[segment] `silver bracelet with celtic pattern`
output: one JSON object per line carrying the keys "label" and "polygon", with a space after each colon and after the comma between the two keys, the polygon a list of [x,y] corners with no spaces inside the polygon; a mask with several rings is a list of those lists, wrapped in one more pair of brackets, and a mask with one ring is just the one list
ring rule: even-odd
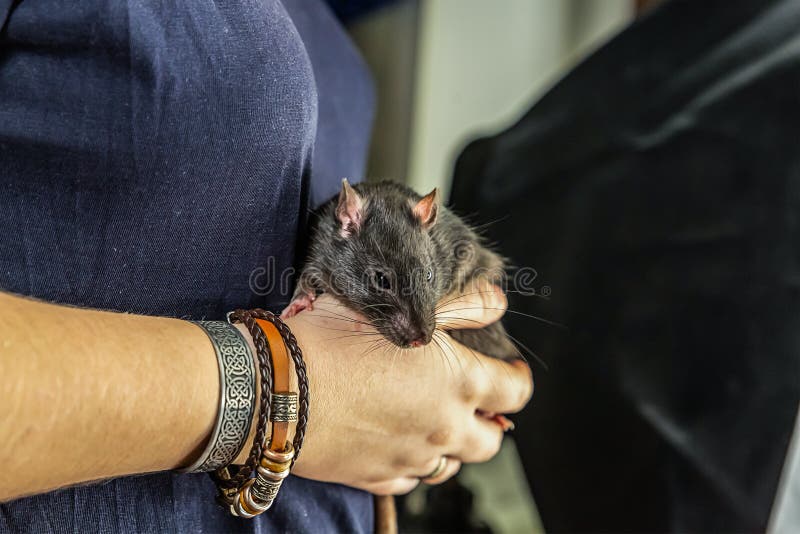
{"label": "silver bracelet with celtic pattern", "polygon": [[206,332],[214,347],[218,361],[221,390],[217,419],[210,439],[205,449],[198,459],[189,466],[178,470],[183,473],[202,472],[212,471],[230,464],[242,449],[249,434],[256,403],[256,372],[254,359],[248,343],[238,329],[229,323],[221,321],[191,321]]}

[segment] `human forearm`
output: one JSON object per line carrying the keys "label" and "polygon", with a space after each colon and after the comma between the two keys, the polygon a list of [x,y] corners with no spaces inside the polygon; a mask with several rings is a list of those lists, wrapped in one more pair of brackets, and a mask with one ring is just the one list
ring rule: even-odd
{"label": "human forearm", "polygon": [[212,346],[202,330],[185,321],[57,306],[0,293],[0,466],[0,501],[80,482],[119,475],[164,470],[186,464],[199,454],[213,427],[218,404],[219,384],[217,365]]}
{"label": "human forearm", "polygon": [[[213,347],[203,331],[185,321],[78,309],[41,303],[0,293],[0,466],[0,501],[89,480],[169,469],[187,465],[199,455],[215,423],[219,399],[219,371]],[[532,391],[530,371],[524,363],[509,364],[478,354],[437,330],[436,342],[420,348],[401,351],[328,295],[321,295],[312,309],[286,321],[303,352],[308,372],[312,410],[302,451],[291,473],[311,479],[341,483],[379,493],[407,492],[446,458],[447,467],[436,481],[454,476],[462,462],[481,462],[493,457],[501,443],[503,428],[482,414],[516,412],[524,406]],[[498,320],[506,306],[504,296],[488,287],[465,294],[449,316],[465,320],[470,327]],[[254,437],[252,431],[235,464],[246,458]]]}

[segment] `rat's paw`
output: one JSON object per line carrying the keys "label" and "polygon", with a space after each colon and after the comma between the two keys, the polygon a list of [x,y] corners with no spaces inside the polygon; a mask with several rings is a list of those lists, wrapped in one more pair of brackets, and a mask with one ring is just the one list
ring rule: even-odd
{"label": "rat's paw", "polygon": [[307,309],[310,311],[313,310],[313,303],[315,299],[315,295],[311,294],[302,294],[294,299],[281,313],[281,318],[283,319],[292,317]]}

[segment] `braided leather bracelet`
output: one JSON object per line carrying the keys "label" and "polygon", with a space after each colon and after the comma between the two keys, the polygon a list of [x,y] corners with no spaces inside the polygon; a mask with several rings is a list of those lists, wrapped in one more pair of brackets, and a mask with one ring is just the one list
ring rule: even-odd
{"label": "braided leather bracelet", "polygon": [[[255,343],[261,381],[260,410],[254,442],[245,464],[232,473],[230,467],[219,469],[212,475],[218,487],[218,502],[229,509],[233,515],[250,518],[264,511],[270,507],[283,480],[288,474],[301,449],[308,420],[309,392],[307,374],[301,351],[293,334],[277,315],[261,309],[249,310],[237,310],[228,314],[231,322],[241,321],[248,328]],[[288,367],[287,349],[292,358],[297,376],[300,400],[298,409],[296,394],[286,391],[272,393],[273,383],[288,391]],[[296,417],[297,425],[293,442],[285,441],[289,424]],[[273,421],[273,437],[285,443],[265,442],[268,421]],[[257,467],[257,478],[249,477]]]}
{"label": "braided leather bracelet", "polygon": [[299,393],[299,403],[297,417],[297,424],[293,441],[294,455],[293,464],[299,456],[304,439],[308,420],[309,406],[309,390],[307,372],[302,356],[302,351],[299,347],[295,337],[287,325],[277,315],[262,309],[253,309],[252,313],[259,319],[271,322],[279,333],[293,361],[295,372],[297,376]]}

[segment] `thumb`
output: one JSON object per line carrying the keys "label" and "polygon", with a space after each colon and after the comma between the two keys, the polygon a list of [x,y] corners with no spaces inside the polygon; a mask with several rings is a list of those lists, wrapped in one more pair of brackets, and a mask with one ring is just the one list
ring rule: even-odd
{"label": "thumb", "polygon": [[438,327],[445,329],[480,328],[497,321],[503,316],[507,308],[507,299],[499,286],[493,284],[483,277],[479,277],[472,280],[467,284],[461,294],[452,294],[444,298],[439,304],[436,315]]}

